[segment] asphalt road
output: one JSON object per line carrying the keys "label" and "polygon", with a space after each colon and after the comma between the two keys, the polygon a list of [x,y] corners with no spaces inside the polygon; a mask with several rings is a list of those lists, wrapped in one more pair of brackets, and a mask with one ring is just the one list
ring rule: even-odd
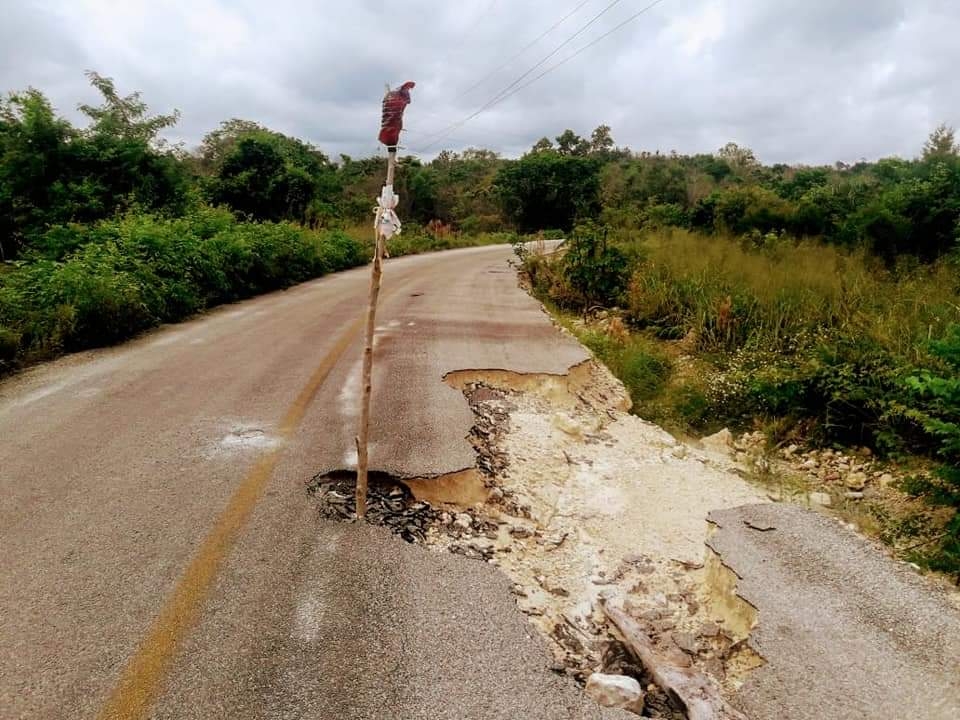
{"label": "asphalt road", "polygon": [[715,529],[707,543],[737,576],[737,593],[757,610],[760,618],[749,643],[764,658],[765,664],[750,674],[735,698],[752,720],[809,720],[827,718],[842,720],[955,720],[960,717],[960,612],[945,592],[902,563],[892,560],[877,544],[854,533],[833,519],[790,504],[765,504],[715,511],[708,516]]}
{"label": "asphalt road", "polygon": [[[575,686],[551,673],[545,648],[511,600],[503,576],[479,562],[427,553],[370,528],[319,522],[303,488],[314,473],[351,466],[356,418],[361,329],[369,272],[363,268],[218,310],[196,320],[160,330],[120,347],[72,356],[0,382],[0,718],[620,718],[587,702]],[[442,383],[444,373],[471,367],[561,373],[585,357],[583,350],[557,332],[517,285],[508,248],[495,247],[392,260],[385,267],[375,381],[372,468],[410,477],[432,476],[473,466],[473,454],[465,438],[472,419],[461,394]]]}

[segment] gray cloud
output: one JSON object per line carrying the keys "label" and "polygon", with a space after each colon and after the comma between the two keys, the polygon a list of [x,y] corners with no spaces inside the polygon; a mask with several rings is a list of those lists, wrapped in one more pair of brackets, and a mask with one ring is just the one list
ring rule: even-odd
{"label": "gray cloud", "polygon": [[[350,0],[170,0],[160,3],[143,0],[0,0],[0,89],[13,90],[33,85],[45,91],[59,110],[78,122],[75,105],[96,99],[81,73],[90,68],[115,78],[122,91],[140,90],[157,113],[179,107],[183,118],[170,137],[194,145],[222,120],[239,116],[309,140],[332,155],[375,153],[379,100],[385,82],[418,81],[408,113],[406,144],[416,152],[437,132],[471,114],[605,6],[608,0],[594,0],[532,49],[470,93],[463,93],[577,4],[530,0]],[[535,83],[457,129],[428,152],[482,145],[515,156],[543,135],[554,136],[568,126],[585,135],[601,122],[612,126],[617,143],[637,149],[690,152],[711,151],[731,140],[750,146],[763,161],[815,163],[917,153],[927,133],[941,121],[960,125],[960,89],[952,76],[960,61],[960,5],[948,0],[667,0],[661,5]],[[623,0],[590,29],[542,67],[547,68],[646,5],[650,0]]]}

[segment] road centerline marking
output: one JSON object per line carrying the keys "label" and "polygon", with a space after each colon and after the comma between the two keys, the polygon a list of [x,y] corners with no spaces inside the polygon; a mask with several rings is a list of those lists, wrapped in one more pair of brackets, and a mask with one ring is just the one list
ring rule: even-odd
{"label": "road centerline marking", "polygon": [[[261,457],[246,475],[188,565],[135,654],[129,659],[118,682],[98,716],[98,720],[139,720],[144,717],[156,698],[158,688],[166,673],[181,641],[197,622],[201,609],[221,566],[239,531],[248,519],[272,475],[283,450],[282,443]],[[282,440],[288,440],[303,419],[312,401],[337,362],[359,334],[363,321],[362,317],[352,323],[322,360],[285,413],[279,424],[279,434]]]}

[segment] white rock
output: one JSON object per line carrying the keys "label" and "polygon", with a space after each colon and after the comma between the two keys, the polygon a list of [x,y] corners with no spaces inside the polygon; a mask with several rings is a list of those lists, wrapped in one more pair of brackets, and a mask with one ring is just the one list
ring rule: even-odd
{"label": "white rock", "polygon": [[593,673],[587,680],[586,693],[600,705],[607,707],[621,708],[638,714],[642,712],[644,704],[644,694],[638,681],[631,677],[620,675],[608,675],[600,673]]}
{"label": "white rock", "polygon": [[813,504],[825,507],[831,506],[832,502],[831,496],[829,494],[821,492],[811,492],[809,495],[809,501]]}
{"label": "white rock", "polygon": [[849,490],[859,491],[863,490],[867,482],[867,477],[865,473],[861,472],[853,472],[845,476],[844,483]]}
{"label": "white rock", "polygon": [[883,473],[879,479],[879,483],[882,488],[887,488],[895,482],[895,479],[893,475],[889,473]]}
{"label": "white rock", "polygon": [[815,469],[819,467],[819,462],[816,460],[811,458],[802,463],[801,467],[805,469],[811,470]]}
{"label": "white rock", "polygon": [[454,522],[455,525],[468,531],[472,526],[472,518],[469,514],[465,513],[461,513],[456,515]]}
{"label": "white rock", "polygon": [[686,458],[687,454],[687,448],[683,445],[676,445],[671,451],[672,456],[678,459],[682,459]]}
{"label": "white rock", "polygon": [[733,436],[729,429],[725,428],[714,434],[701,439],[701,443],[708,449],[720,452],[728,452],[733,444]]}

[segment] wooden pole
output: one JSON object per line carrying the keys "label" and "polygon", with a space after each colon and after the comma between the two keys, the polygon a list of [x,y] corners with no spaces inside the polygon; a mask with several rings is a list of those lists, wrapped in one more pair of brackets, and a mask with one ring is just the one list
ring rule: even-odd
{"label": "wooden pole", "polygon": [[[372,266],[362,371],[362,392],[360,426],[356,440],[358,457],[357,466],[356,499],[356,512],[358,520],[365,518],[368,486],[368,443],[372,381],[373,353],[376,313],[382,274],[382,262],[385,246],[385,239],[381,232],[378,215],[374,256]],[[386,185],[393,188],[396,159],[396,148],[391,146],[388,150],[388,163]]]}

